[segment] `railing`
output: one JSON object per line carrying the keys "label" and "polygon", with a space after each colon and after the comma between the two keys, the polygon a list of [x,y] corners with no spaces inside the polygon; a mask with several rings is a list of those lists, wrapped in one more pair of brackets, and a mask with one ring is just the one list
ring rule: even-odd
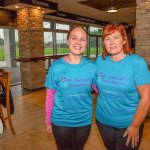
{"label": "railing", "polygon": [[[46,67],[46,71],[47,71],[51,64],[51,62],[52,62],[58,59],[59,58],[60,58],[67,55],[68,54],[63,54],[65,55],[53,55],[49,56],[37,57],[30,58],[18,57],[20,58],[14,60],[21,62],[27,62],[32,61],[37,62],[41,60],[44,61],[48,61],[48,66]],[[95,57],[90,57],[84,56],[93,61],[97,60],[96,59]]]}
{"label": "railing", "polygon": [[[32,61],[37,62],[41,60],[44,61],[48,60],[48,69],[50,67],[51,63],[52,62],[57,59],[62,57],[66,55],[51,55],[53,56],[49,56],[37,57],[30,58],[18,57],[20,58],[14,60],[21,62],[28,62]],[[47,70],[47,69],[46,68],[46,70]]]}

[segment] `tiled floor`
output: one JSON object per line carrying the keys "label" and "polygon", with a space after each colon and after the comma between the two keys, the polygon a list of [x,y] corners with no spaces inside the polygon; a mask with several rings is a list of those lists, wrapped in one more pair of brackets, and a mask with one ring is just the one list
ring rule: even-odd
{"label": "tiled floor", "polygon": [[[46,133],[45,122],[44,117],[45,119],[45,112],[44,108],[45,104],[45,91],[43,88],[42,90],[27,94],[27,91],[26,94],[28,95],[21,96],[22,94],[22,90],[17,86],[12,88],[12,92],[14,97],[15,97],[14,101],[15,107],[15,113],[12,117],[14,126],[16,133],[16,135],[12,135],[12,134],[9,128],[8,123],[3,136],[0,140],[0,150],[56,150],[56,147],[54,139],[52,134],[50,134]],[[85,147],[85,150],[105,150],[103,144],[99,135],[95,124],[95,120],[93,118],[93,123],[91,133],[89,138]],[[149,150],[150,148],[150,118],[147,118],[146,121],[144,132],[144,136],[141,145],[140,150]]]}

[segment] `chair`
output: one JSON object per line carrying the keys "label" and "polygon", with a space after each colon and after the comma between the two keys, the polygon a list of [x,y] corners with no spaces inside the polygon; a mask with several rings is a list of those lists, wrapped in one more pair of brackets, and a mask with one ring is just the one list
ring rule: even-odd
{"label": "chair", "polygon": [[12,122],[10,108],[10,93],[11,95],[10,88],[11,73],[10,71],[5,69],[1,69],[0,72],[0,81],[3,85],[3,88],[4,86],[6,93],[5,91],[6,95],[5,93],[6,107],[6,111],[5,115],[3,112],[4,108],[2,105],[2,103],[0,103],[0,118],[2,119],[3,125],[5,128],[6,126],[5,120],[8,120],[8,123],[11,130],[14,135],[15,133],[15,132]]}

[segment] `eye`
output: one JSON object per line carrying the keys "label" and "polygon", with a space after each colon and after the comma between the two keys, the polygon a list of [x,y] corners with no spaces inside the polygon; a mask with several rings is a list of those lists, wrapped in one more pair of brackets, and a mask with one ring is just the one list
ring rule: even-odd
{"label": "eye", "polygon": [[82,38],[81,41],[83,41],[83,42],[87,40],[84,38]]}
{"label": "eye", "polygon": [[76,37],[72,37],[69,39],[76,40]]}
{"label": "eye", "polygon": [[119,36],[115,36],[114,39],[119,39]]}
{"label": "eye", "polygon": [[108,41],[111,39],[108,37],[107,37],[103,40]]}

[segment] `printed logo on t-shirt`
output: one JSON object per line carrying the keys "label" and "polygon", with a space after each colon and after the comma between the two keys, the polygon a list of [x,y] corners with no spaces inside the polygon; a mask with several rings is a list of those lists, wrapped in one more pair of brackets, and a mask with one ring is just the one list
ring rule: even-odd
{"label": "printed logo on t-shirt", "polygon": [[68,80],[64,77],[63,76],[62,81],[66,87],[66,80]]}
{"label": "printed logo on t-shirt", "polygon": [[98,75],[98,79],[99,77],[103,83],[110,84],[122,85],[126,85],[127,78],[123,76],[109,75],[103,74],[101,71]]}
{"label": "printed logo on t-shirt", "polygon": [[72,79],[64,77],[63,76],[62,81],[64,84],[64,86],[75,87],[87,86],[91,86],[91,84],[92,80],[88,78],[76,78]]}

